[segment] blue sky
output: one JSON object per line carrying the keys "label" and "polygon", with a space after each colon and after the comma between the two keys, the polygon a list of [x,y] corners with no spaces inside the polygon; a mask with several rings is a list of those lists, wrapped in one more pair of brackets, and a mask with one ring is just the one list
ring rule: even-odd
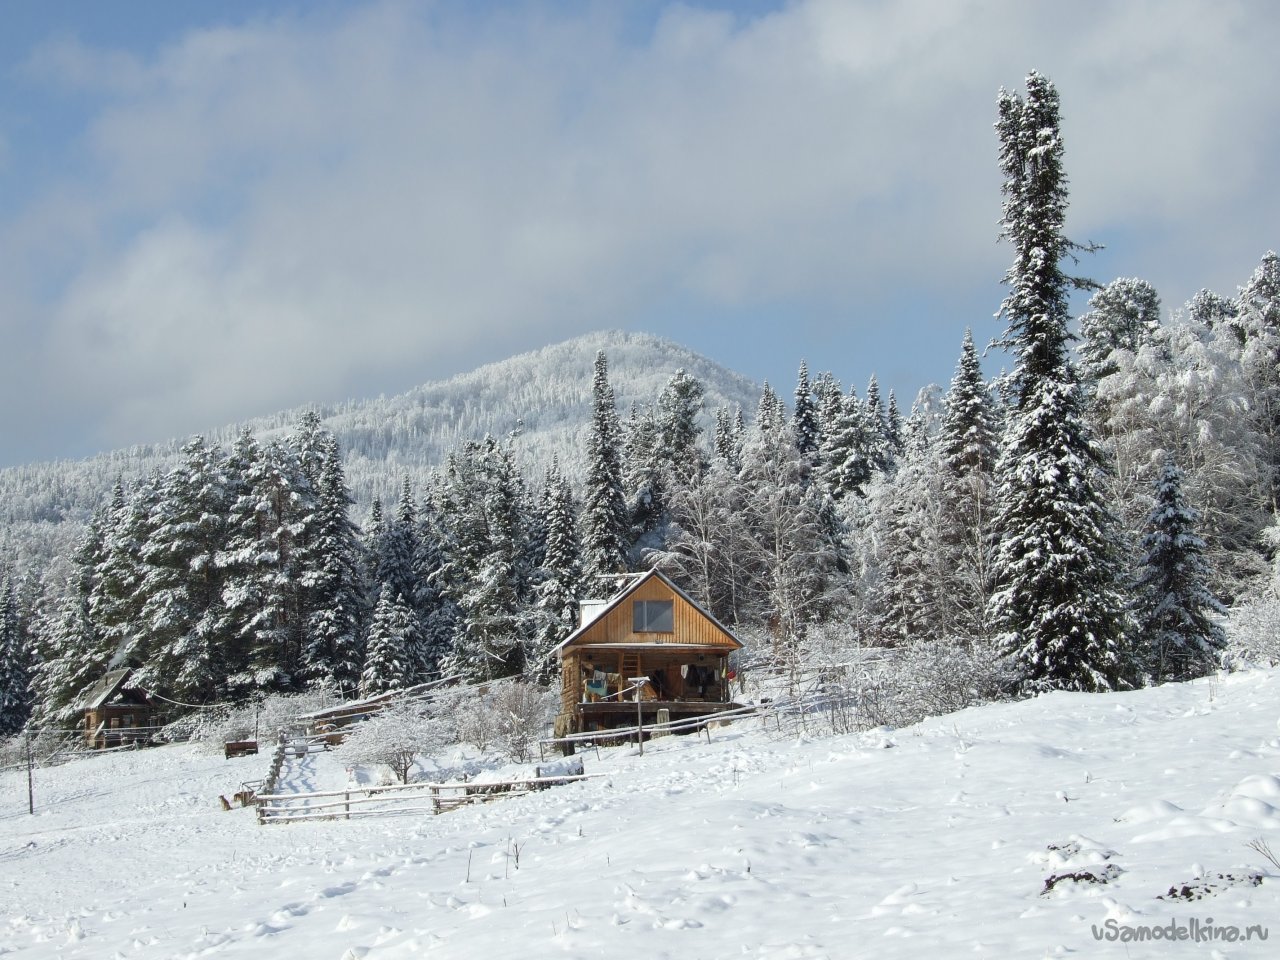
{"label": "blue sky", "polygon": [[1154,283],[1171,311],[1204,286],[1232,295],[1277,239],[1280,205],[1273,174],[1280,145],[1280,9],[1268,1],[1134,0],[1124,3],[933,2],[653,3],[231,3],[17,3],[6,6],[0,51],[0,466],[165,439],[300,404],[389,393],[597,328],[621,328],[663,334],[789,393],[800,358],[861,388],[872,372],[906,404],[921,385],[949,382],[966,325],[981,344],[994,336],[1008,249],[996,242],[1000,199],[993,126],[996,93],[1037,68],[1055,81],[1062,97],[1073,238],[1107,244],[1081,268],[1099,281],[1137,275]]}

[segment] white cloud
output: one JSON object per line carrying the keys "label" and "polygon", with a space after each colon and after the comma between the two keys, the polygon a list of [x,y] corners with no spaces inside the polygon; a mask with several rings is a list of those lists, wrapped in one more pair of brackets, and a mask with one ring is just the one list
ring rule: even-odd
{"label": "white cloud", "polygon": [[[19,262],[55,263],[27,313],[0,322],[40,327],[48,405],[96,423],[103,444],[173,435],[293,403],[394,387],[586,329],[642,324],[647,310],[674,299],[722,311],[768,303],[789,315],[846,313],[881,325],[897,298],[946,303],[952,291],[990,289],[993,310],[1006,253],[994,243],[999,206],[993,123],[995,91],[1038,67],[1056,81],[1063,98],[1075,233],[1082,238],[1124,230],[1138,256],[1116,262],[1185,294],[1250,272],[1280,211],[1267,178],[1276,145],[1276,20],[1265,3],[1141,2],[1048,7],[1017,3],[852,3],[812,0],[749,21],[675,5],[661,12],[651,36],[638,43],[610,16],[509,11],[469,21],[456,9],[388,3],[341,16],[289,17],[187,33],[150,60],[62,41],[35,53],[27,74],[101,96],[85,138],[89,179],[53,188],[0,228],[0,248]],[[0,280],[22,281],[16,267],[0,266]],[[794,362],[784,340],[763,346]]]}

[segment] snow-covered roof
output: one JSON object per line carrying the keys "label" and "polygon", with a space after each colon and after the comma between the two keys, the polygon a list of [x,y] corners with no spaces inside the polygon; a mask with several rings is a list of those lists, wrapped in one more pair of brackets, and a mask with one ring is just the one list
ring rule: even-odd
{"label": "snow-covered roof", "polygon": [[123,687],[131,672],[130,668],[121,668],[109,672],[85,689],[80,696],[79,709],[86,710],[99,709],[110,701]]}

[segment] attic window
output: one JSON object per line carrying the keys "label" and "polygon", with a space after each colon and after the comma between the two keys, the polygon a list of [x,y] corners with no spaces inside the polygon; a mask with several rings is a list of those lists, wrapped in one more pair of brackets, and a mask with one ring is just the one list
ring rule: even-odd
{"label": "attic window", "polygon": [[633,632],[674,632],[673,600],[636,600],[633,604]]}

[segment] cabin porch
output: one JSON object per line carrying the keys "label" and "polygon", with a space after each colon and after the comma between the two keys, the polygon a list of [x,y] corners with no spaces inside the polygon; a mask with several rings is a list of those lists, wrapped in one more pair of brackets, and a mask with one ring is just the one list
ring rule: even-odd
{"label": "cabin porch", "polygon": [[[720,648],[664,643],[646,644],[607,644],[566,649],[563,659],[564,676],[560,728],[580,732],[635,725],[638,714],[644,723],[658,723],[660,711],[666,711],[665,718],[673,721],[704,716],[733,707],[729,695],[728,651]],[[647,678],[637,691],[631,681],[639,676]]]}

